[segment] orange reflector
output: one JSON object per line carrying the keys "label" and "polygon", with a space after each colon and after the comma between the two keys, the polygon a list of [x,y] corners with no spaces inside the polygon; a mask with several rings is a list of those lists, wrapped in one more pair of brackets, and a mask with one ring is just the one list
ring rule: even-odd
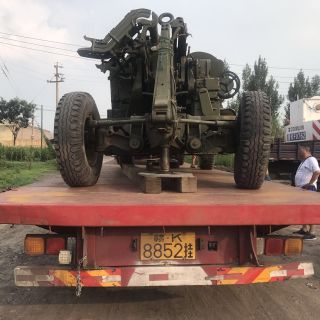
{"label": "orange reflector", "polygon": [[41,255],[45,253],[45,241],[44,239],[40,237],[30,236],[26,236],[24,246],[24,250],[26,254],[31,255]]}
{"label": "orange reflector", "polygon": [[284,254],[288,256],[296,255],[300,255],[302,251],[303,246],[303,242],[301,238],[291,238],[285,240]]}

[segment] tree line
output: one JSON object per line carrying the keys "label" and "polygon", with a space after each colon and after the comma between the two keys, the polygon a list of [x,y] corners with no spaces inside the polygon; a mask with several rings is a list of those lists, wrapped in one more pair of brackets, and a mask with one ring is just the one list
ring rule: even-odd
{"label": "tree line", "polygon": [[[286,97],[279,92],[279,84],[269,72],[268,66],[266,60],[260,56],[259,56],[252,69],[247,63],[242,71],[242,88],[238,95],[233,100],[229,102],[227,106],[237,111],[241,102],[241,96],[244,91],[256,90],[260,90],[266,93],[269,98],[272,116],[272,128],[273,136],[278,137],[283,137],[283,126],[289,124],[289,110],[290,102],[292,102],[302,98],[309,98],[313,96],[320,95],[320,79],[319,75],[314,75],[311,79],[305,76],[304,72],[301,69],[294,78],[293,82],[290,83]],[[287,102],[284,107],[284,118],[280,118],[280,109],[287,98]]]}

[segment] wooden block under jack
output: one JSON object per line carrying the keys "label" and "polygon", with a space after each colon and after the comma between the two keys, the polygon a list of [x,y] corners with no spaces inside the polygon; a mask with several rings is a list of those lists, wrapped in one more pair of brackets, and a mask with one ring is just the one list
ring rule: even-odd
{"label": "wooden block under jack", "polygon": [[145,178],[142,184],[142,188],[145,193],[161,193],[162,190],[174,190],[183,193],[193,193],[197,192],[197,178],[193,174],[189,173],[178,172],[174,173],[159,173],[141,172],[137,174]]}
{"label": "wooden block under jack", "polygon": [[177,181],[179,181],[179,192],[186,193],[193,193],[197,192],[197,180],[195,176],[191,176],[193,177],[183,177]]}
{"label": "wooden block under jack", "polygon": [[144,193],[153,194],[157,194],[162,192],[162,190],[172,190],[183,193],[193,193],[197,192],[197,178],[192,173],[180,172],[165,173],[149,172],[144,172],[145,169],[140,168],[133,165],[123,165],[122,168],[123,173],[127,176],[130,180],[139,185]]}
{"label": "wooden block under jack", "polygon": [[142,184],[141,183],[142,190],[144,193],[155,194],[161,193],[162,189],[162,182],[161,178],[155,177],[149,177],[145,176],[147,177],[143,177]]}

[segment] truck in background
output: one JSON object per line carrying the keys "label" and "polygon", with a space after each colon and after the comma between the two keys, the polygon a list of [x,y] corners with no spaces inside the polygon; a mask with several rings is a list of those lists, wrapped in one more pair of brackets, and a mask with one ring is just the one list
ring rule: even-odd
{"label": "truck in background", "polygon": [[306,99],[301,99],[290,103],[290,124],[285,127],[284,143],[287,143],[309,141],[316,141],[320,140],[320,96],[316,96]]}
{"label": "truck in background", "polygon": [[308,142],[310,146],[312,155],[320,161],[320,96],[316,96],[306,99],[301,99],[290,103],[290,124],[284,127],[284,139],[275,139],[271,146],[269,162],[269,172],[272,177],[279,177],[284,175],[293,179],[298,166],[300,162],[298,158],[298,144],[302,142]]}

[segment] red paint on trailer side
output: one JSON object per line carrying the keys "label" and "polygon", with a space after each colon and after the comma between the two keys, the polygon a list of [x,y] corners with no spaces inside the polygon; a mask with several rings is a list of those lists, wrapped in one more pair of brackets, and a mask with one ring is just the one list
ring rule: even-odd
{"label": "red paint on trailer side", "polygon": [[320,206],[311,204],[307,205],[257,205],[253,204],[241,205],[188,205],[126,205],[106,206],[84,205],[55,205],[51,206],[27,205],[22,206],[12,205],[6,205],[4,206],[0,204],[0,223],[9,224],[43,225],[60,226],[101,226],[120,227],[149,226],[178,226],[237,225],[241,226],[246,225],[274,225],[311,224],[320,224]]}
{"label": "red paint on trailer side", "polygon": [[51,183],[27,186],[0,194],[0,223],[60,226],[99,226],[122,227],[145,226],[174,226],[243,225],[279,225],[302,224],[320,224],[320,199],[319,194],[272,182],[265,182],[260,190],[242,190],[235,188],[233,177],[230,173],[214,170],[209,173],[198,170],[182,169],[186,172],[192,172],[197,176],[198,186],[198,193],[183,193],[165,192],[155,195],[142,193],[139,188],[125,177],[117,165],[105,164],[98,185],[85,188],[69,188],[58,178]]}

